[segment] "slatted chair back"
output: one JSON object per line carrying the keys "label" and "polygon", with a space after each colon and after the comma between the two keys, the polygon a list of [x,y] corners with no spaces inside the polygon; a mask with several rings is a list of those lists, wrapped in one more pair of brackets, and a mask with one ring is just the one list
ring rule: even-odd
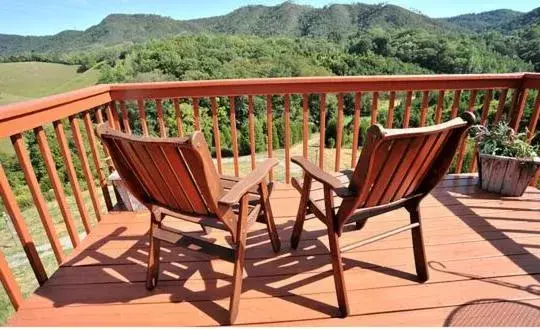
{"label": "slatted chair back", "polygon": [[381,206],[417,195],[427,195],[435,186],[445,174],[450,166],[455,153],[465,135],[467,130],[474,122],[475,117],[470,113],[465,113],[461,116],[442,124],[426,127],[406,129],[385,129],[379,125],[372,126],[367,133],[367,142],[362,152],[350,182],[349,190],[356,192],[355,196],[341,204],[338,214],[338,221],[341,227],[354,212],[358,208],[367,208]]}
{"label": "slatted chair back", "polygon": [[208,146],[202,133],[198,131],[194,132],[191,136],[182,138],[163,138],[141,137],[126,134],[110,128],[105,124],[101,124],[96,129],[97,134],[109,150],[112,159],[118,172],[136,198],[148,206],[154,205],[161,206],[182,213],[194,215],[215,215],[219,212],[217,202],[224,192],[219,176],[212,161]]}

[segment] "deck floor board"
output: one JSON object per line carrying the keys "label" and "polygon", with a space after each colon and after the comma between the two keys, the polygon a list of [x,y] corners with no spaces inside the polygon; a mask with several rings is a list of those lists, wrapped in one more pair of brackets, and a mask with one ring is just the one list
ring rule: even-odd
{"label": "deck floor board", "polygon": [[[411,238],[407,232],[343,254],[346,281],[352,315],[345,319],[338,318],[337,304],[328,253],[326,232],[323,224],[314,219],[307,220],[299,249],[291,252],[289,242],[299,196],[292,187],[282,184],[275,185],[271,198],[283,250],[277,255],[272,252],[264,224],[255,224],[248,236],[246,270],[237,325],[323,325],[327,326],[356,325],[436,326],[447,325],[540,325],[540,191],[530,187],[521,198],[503,198],[479,190],[475,184],[476,178],[462,175],[446,178],[422,204],[426,245],[431,277],[427,283],[419,284],[415,280]],[[223,324],[227,320],[232,264],[190,248],[162,244],[160,282],[154,291],[148,292],[144,286],[147,251],[148,213],[117,212],[106,215],[68,259],[51,277],[49,281],[24,302],[21,308],[9,321],[9,325],[89,325],[145,325],[198,326]],[[342,246],[408,222],[407,212],[397,210],[371,219],[362,230],[356,231],[351,228],[342,235]],[[207,238],[226,245],[228,236],[214,230]],[[183,223],[181,229],[195,235],[203,235],[198,227]],[[172,226],[181,226],[176,220],[167,219]]]}

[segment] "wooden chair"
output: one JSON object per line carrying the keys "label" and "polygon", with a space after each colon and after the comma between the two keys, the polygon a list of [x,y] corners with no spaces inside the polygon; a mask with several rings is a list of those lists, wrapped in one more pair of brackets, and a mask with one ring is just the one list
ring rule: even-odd
{"label": "wooden chair", "polygon": [[[279,252],[280,243],[273,219],[266,180],[269,170],[278,164],[277,160],[269,158],[244,178],[219,177],[212,160],[209,149],[201,132],[194,132],[191,136],[182,138],[155,138],[131,136],[109,128],[105,123],[96,127],[96,132],[108,149],[117,170],[133,195],[151,211],[150,246],[146,287],[151,290],[157,285],[159,273],[160,240],[165,240],[174,243],[178,242],[182,235],[162,225],[163,217],[168,216],[199,224],[204,227],[216,228],[228,231],[231,235],[234,248],[234,276],[232,282],[232,294],[230,300],[230,315],[229,320],[232,324],[237,317],[239,298],[241,293],[247,230],[262,212],[274,251]],[[257,196],[255,203],[248,201]],[[226,184],[231,189],[225,190]]]}
{"label": "wooden chair", "polygon": [[[466,135],[467,130],[475,121],[474,115],[468,111],[460,117],[442,124],[428,127],[405,129],[385,129],[378,125],[373,125],[368,129],[366,142],[354,171],[344,171],[335,175],[328,174],[301,156],[293,157],[292,161],[302,167],[304,174],[303,179],[292,179],[293,186],[301,192],[301,198],[296,220],[291,238],[291,245],[295,250],[298,246],[306,214],[308,209],[319,219],[327,225],[331,258],[336,291],[342,317],[349,315],[349,310],[341,257],[341,253],[407,230],[411,229],[416,270],[420,283],[428,280],[428,272],[422,234],[419,204],[444,176],[450,166],[456,150]],[[368,218],[402,207],[410,213],[410,224],[340,248],[339,239],[346,224],[356,222],[356,229],[361,229]]]}

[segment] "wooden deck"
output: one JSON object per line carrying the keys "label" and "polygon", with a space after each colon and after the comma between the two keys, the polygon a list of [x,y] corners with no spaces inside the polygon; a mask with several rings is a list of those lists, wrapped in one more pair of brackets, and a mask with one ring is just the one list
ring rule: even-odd
{"label": "wooden deck", "polygon": [[[272,204],[282,243],[282,251],[277,255],[272,252],[264,224],[255,224],[248,235],[246,274],[237,325],[323,325],[328,326],[351,325],[433,326],[450,325],[540,325],[540,191],[530,187],[522,198],[503,198],[480,191],[475,185],[476,177],[456,176],[445,179],[422,204],[424,227],[431,278],[425,285],[415,282],[410,233],[406,232],[344,254],[345,274],[352,316],[344,319],[337,318],[338,310],[327,247],[327,235],[322,223],[314,219],[306,221],[304,233],[298,251],[290,252],[289,240],[300,195],[289,186],[277,183],[272,194]],[[217,325],[227,321],[232,264],[196,251],[199,247],[163,245],[160,280],[156,291],[148,292],[144,285],[147,250],[148,215],[122,212],[107,215],[63,266],[23,304],[21,308],[10,320],[9,325],[42,326],[159,325],[182,326]],[[352,227],[342,236],[343,245],[409,222],[404,209],[370,219],[362,231],[354,231]],[[209,236],[225,241],[225,236],[214,230]],[[199,231],[199,227],[184,226],[185,230]]]}

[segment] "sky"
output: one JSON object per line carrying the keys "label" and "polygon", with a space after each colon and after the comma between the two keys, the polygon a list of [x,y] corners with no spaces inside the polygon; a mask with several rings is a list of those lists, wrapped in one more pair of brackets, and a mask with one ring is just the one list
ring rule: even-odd
{"label": "sky", "polygon": [[[136,13],[157,14],[178,19],[189,19],[222,15],[242,6],[252,4],[277,5],[285,0],[171,0],[25,0],[0,0],[0,34],[39,35],[52,35],[64,30],[83,30],[98,23],[107,15],[113,13]],[[540,6],[539,0],[449,0],[390,0],[386,3],[398,5],[404,8],[418,10],[431,17],[446,17],[469,13],[475,13],[504,8],[526,12]],[[333,3],[380,3],[381,0],[365,0],[361,1],[337,0],[332,1],[324,0],[294,0],[298,4],[306,4],[318,7]]]}

